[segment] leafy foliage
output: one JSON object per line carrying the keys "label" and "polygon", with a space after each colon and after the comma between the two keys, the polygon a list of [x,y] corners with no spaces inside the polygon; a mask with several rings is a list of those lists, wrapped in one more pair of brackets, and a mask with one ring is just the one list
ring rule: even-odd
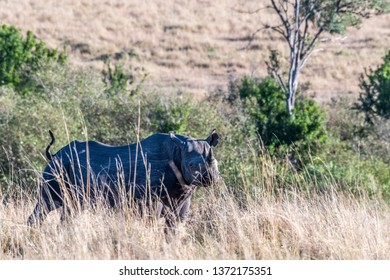
{"label": "leafy foliage", "polygon": [[153,126],[156,128],[153,130],[166,133],[171,132],[175,132],[181,134],[185,134],[188,128],[189,118],[192,110],[190,102],[188,101],[179,100],[179,102],[172,100],[161,100],[162,102],[155,105],[154,110],[150,111],[150,116],[154,118]]}
{"label": "leafy foliage", "polygon": [[42,68],[47,64],[56,61],[62,63],[66,61],[66,56],[54,49],[54,50],[47,48],[44,42],[37,40],[33,33],[28,31],[25,39],[21,34],[20,30],[13,26],[2,25],[0,29],[0,85],[5,85],[10,84],[21,90],[22,89],[22,93],[27,92],[26,88],[34,88],[34,85],[31,85],[31,74]]}
{"label": "leafy foliage", "polygon": [[355,104],[355,108],[361,112],[365,114],[365,119],[368,124],[373,124],[374,120],[379,117],[386,119],[390,119],[390,49],[384,58],[384,62],[376,70],[371,69],[365,72],[365,76],[361,74],[360,81],[360,87],[363,91],[361,93],[359,98],[359,102]]}
{"label": "leafy foliage", "polygon": [[123,65],[115,65],[113,70],[109,60],[107,60],[105,64],[107,68],[102,71],[103,77],[103,81],[105,85],[105,90],[107,94],[111,96],[116,95],[121,93],[125,93],[131,95],[135,95],[139,93],[141,89],[143,83],[147,75],[143,72],[143,76],[139,82],[137,81],[135,73],[125,70]]}
{"label": "leafy foliage", "polygon": [[326,136],[324,124],[324,114],[315,101],[301,97],[297,99],[294,111],[294,118],[291,118],[286,108],[285,100],[285,96],[280,87],[273,79],[269,77],[262,81],[257,80],[245,77],[239,87],[240,98],[243,100],[245,108],[252,118],[256,125],[258,134],[260,135],[264,143],[272,152],[280,146],[286,146],[302,144],[306,146],[323,142]]}
{"label": "leafy foliage", "polygon": [[340,1],[326,0],[305,0],[300,2],[303,8],[302,14],[306,15],[308,11],[312,11],[309,20],[311,20],[315,26],[322,28],[325,31],[332,33],[340,34],[345,33],[347,27],[358,26],[361,22],[363,18],[367,18],[373,13],[384,13],[389,12],[390,5],[388,1],[378,0],[344,0]]}

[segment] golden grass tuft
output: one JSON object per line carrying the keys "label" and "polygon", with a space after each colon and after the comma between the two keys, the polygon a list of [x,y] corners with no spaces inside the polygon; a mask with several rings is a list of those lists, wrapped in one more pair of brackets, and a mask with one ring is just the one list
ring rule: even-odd
{"label": "golden grass tuft", "polygon": [[323,194],[307,195],[291,192],[274,196],[265,193],[259,194],[242,204],[221,184],[213,188],[201,190],[198,198],[194,200],[189,219],[178,227],[178,234],[168,241],[164,233],[164,222],[146,217],[140,218],[131,213],[108,209],[102,204],[83,210],[68,222],[60,223],[58,213],[53,211],[40,229],[29,228],[24,224],[34,205],[30,199],[0,205],[0,259],[235,259],[390,259],[390,252],[390,211],[389,206],[377,200],[358,199],[334,192]]}

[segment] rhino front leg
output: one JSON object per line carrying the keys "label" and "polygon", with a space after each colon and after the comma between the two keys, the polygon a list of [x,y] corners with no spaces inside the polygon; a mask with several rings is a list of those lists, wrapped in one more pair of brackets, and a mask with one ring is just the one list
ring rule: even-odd
{"label": "rhino front leg", "polygon": [[176,212],[176,216],[177,215],[179,221],[182,222],[188,217],[189,213],[190,206],[191,202],[191,197],[188,197],[183,203],[179,210],[178,208]]}
{"label": "rhino front leg", "polygon": [[182,222],[188,217],[191,201],[189,196],[182,204],[179,208],[175,209],[174,210],[169,207],[166,206],[161,203],[159,203],[158,208],[159,216],[161,216],[165,218],[166,227],[165,227],[164,231],[167,237],[167,241],[171,241],[169,236],[178,234],[177,233],[177,223]]}
{"label": "rhino front leg", "polygon": [[176,235],[176,229],[177,217],[174,211],[169,207],[160,202],[158,202],[157,207],[157,217],[160,218],[164,218],[165,222],[164,234],[165,232],[167,239],[167,241],[171,241],[169,237],[171,234]]}
{"label": "rhino front leg", "polygon": [[156,211],[156,218],[158,219],[163,217],[163,208],[165,207],[163,203],[159,201],[157,202]]}

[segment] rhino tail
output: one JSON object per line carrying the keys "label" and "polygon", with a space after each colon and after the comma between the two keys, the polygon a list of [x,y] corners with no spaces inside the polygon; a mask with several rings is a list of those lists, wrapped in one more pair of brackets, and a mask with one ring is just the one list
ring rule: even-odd
{"label": "rhino tail", "polygon": [[54,135],[53,134],[51,130],[49,130],[50,138],[51,136],[51,141],[47,147],[46,148],[46,156],[49,161],[51,161],[53,156],[50,152],[50,148],[52,144],[53,145],[55,141]]}

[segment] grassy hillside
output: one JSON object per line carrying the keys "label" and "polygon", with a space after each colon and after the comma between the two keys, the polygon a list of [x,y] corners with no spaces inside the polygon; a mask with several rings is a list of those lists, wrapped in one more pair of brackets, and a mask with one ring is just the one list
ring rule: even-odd
{"label": "grassy hillside", "polygon": [[[152,0],[144,1],[96,1],[85,0],[39,1],[3,1],[0,13],[0,23],[14,24],[25,31],[31,30],[52,47],[60,48],[64,47],[71,55],[72,63],[79,66],[91,65],[102,68],[104,57],[122,58],[135,67],[144,67],[149,74],[147,84],[150,89],[163,89],[167,92],[177,92],[192,93],[199,97],[218,87],[225,87],[229,79],[240,77],[244,74],[262,76],[266,74],[265,60],[268,56],[268,48],[274,48],[286,53],[284,42],[275,34],[267,30],[258,33],[249,48],[245,49],[248,43],[248,38],[264,23],[275,23],[277,18],[268,10],[262,10],[257,13],[249,14],[244,12],[258,10],[265,2],[252,0],[214,1],[199,1],[195,0],[175,1]],[[331,97],[349,94],[356,97],[358,88],[358,77],[365,67],[375,66],[379,63],[390,43],[390,15],[375,17],[364,22],[360,29],[352,29],[343,37],[328,37],[320,46],[321,52],[314,54],[304,71],[302,82],[310,82],[311,87],[308,93],[320,101],[329,101]]]}

